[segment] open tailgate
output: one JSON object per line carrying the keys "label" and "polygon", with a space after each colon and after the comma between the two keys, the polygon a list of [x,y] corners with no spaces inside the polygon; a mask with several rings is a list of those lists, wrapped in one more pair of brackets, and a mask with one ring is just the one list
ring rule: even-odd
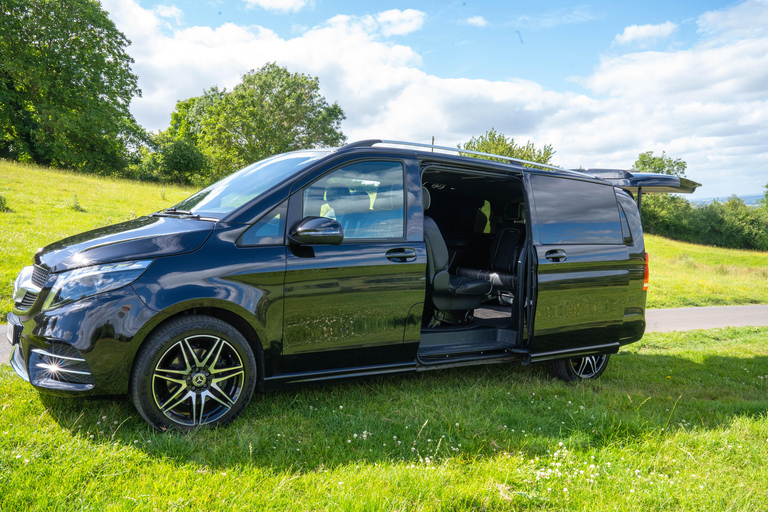
{"label": "open tailgate", "polygon": [[642,193],[684,193],[689,194],[694,192],[701,184],[686,178],[663,174],[634,172],[625,170],[613,169],[580,169],[577,171],[587,174],[609,181],[615,186],[626,190],[635,195],[640,191]]}

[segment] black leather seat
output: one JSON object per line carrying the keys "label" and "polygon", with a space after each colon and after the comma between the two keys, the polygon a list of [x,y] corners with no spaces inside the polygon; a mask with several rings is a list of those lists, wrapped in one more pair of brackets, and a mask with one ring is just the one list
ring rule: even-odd
{"label": "black leather seat", "polygon": [[[450,275],[448,270],[450,263],[449,254],[443,238],[437,225],[432,218],[425,215],[423,226],[424,236],[427,252],[427,263],[428,297],[435,309],[444,311],[459,310],[469,310],[479,307],[482,301],[491,291],[492,286],[490,282],[469,277]],[[425,211],[429,208],[430,198],[428,190],[424,187],[423,194]]]}
{"label": "black leather seat", "polygon": [[456,272],[458,276],[476,279],[481,279],[491,283],[494,291],[515,291],[517,287],[516,263],[519,258],[523,237],[523,229],[516,222],[524,219],[524,205],[519,203],[508,203],[505,208],[503,218],[497,220],[499,225],[491,246],[489,262],[489,269],[477,269],[461,267],[457,268]]}

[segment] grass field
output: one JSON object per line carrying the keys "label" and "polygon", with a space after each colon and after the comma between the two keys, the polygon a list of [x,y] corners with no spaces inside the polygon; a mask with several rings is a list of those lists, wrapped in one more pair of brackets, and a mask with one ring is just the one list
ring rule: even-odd
{"label": "grass field", "polygon": [[0,253],[2,257],[0,265],[0,321],[4,321],[7,313],[12,309],[12,285],[22,267],[33,264],[33,256],[37,249],[62,238],[95,228],[131,219],[170,206],[191,195],[192,191],[172,186],[161,186],[125,180],[102,178],[65,171],[50,170],[35,166],[18,164],[0,160],[0,195],[4,197],[10,211],[0,212]]}
{"label": "grass field", "polygon": [[278,392],[256,397],[240,419],[227,428],[190,434],[154,433],[127,402],[63,399],[39,395],[4,366],[0,368],[0,510],[290,510],[765,510],[768,506],[768,328],[744,328],[651,335],[614,356],[600,380],[571,386],[547,377],[542,368],[510,364],[437,371]]}
{"label": "grass field", "polygon": [[764,252],[728,249],[685,243],[651,235],[645,235],[647,251],[650,255],[650,282],[647,305],[651,308],[660,308],[768,303],[768,253]]}

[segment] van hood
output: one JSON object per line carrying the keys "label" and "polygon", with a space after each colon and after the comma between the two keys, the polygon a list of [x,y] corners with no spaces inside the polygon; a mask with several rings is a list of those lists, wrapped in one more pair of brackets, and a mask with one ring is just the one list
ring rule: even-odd
{"label": "van hood", "polygon": [[52,272],[59,272],[86,266],[129,260],[152,258],[191,252],[201,247],[211,233],[215,224],[209,221],[186,218],[177,218],[165,216],[145,216],[133,220],[96,229],[63,239],[38,250],[35,256],[35,263],[48,268]]}

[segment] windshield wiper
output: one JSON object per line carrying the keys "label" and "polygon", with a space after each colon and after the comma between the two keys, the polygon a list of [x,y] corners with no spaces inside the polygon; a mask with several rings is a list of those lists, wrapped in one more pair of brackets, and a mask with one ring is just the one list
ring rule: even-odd
{"label": "windshield wiper", "polygon": [[215,222],[219,220],[218,218],[206,217],[202,217],[198,214],[192,213],[191,211],[174,208],[167,208],[157,212],[150,214],[150,216],[165,217],[177,216],[180,218],[200,220],[211,221]]}

